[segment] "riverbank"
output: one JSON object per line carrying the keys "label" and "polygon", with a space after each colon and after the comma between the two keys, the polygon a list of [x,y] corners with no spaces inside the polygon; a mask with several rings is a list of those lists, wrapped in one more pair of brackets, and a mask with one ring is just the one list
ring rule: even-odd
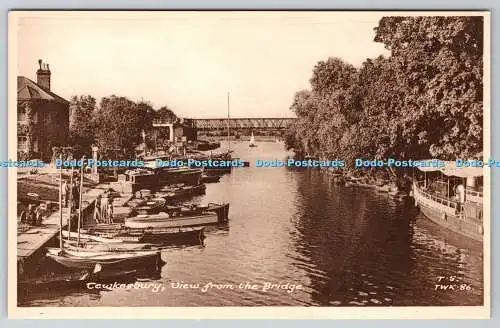
{"label": "riverbank", "polygon": [[322,170],[334,184],[341,184],[347,187],[353,187],[371,189],[381,193],[386,193],[393,197],[397,199],[402,200],[409,198],[410,193],[409,189],[402,188],[398,186],[396,182],[386,179],[378,178],[379,179],[368,176],[360,177],[355,177],[349,174],[342,172],[335,168],[326,168]]}
{"label": "riverbank", "polygon": [[[34,272],[33,268],[42,260],[45,254],[45,247],[56,244],[56,238],[59,233],[60,227],[60,213],[58,209],[43,220],[41,226],[31,226],[27,229],[18,232],[17,239],[17,253],[18,275],[21,280],[27,272]],[[84,219],[89,217],[93,212],[95,200],[109,189],[111,185],[105,184],[100,184],[86,190],[82,196],[82,216]],[[115,206],[114,208],[115,212],[120,213],[125,204],[133,195],[121,195],[121,197],[114,199]],[[67,227],[69,215],[69,208],[63,208],[62,212],[63,220],[63,229]]]}

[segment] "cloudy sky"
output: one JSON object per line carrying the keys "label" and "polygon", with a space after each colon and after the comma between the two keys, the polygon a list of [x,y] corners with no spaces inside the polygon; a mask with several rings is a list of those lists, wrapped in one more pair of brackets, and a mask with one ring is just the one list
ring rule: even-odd
{"label": "cloudy sky", "polygon": [[73,95],[90,94],[97,98],[114,94],[137,100],[143,99],[151,102],[156,108],[166,104],[180,116],[197,118],[210,117],[225,117],[227,113],[227,92],[230,92],[231,117],[292,117],[289,107],[296,91],[308,88],[314,64],[331,56],[339,57],[358,67],[365,59],[387,53],[381,44],[373,42],[374,29],[383,13],[368,13],[342,12],[335,13],[317,12],[146,12],[139,13],[125,12],[43,12],[19,14],[17,22],[18,74],[35,80],[39,57],[49,63],[52,73],[52,91],[68,99]]}

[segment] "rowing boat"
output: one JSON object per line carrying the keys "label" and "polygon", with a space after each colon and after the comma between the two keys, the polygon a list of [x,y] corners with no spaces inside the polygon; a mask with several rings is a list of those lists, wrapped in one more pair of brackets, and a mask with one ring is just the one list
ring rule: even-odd
{"label": "rowing boat", "polygon": [[98,265],[107,270],[116,270],[127,269],[131,270],[136,269],[143,269],[150,268],[158,270],[166,263],[161,258],[161,253],[158,251],[120,252],[97,252],[97,253],[81,251],[73,251],[56,248],[48,250],[47,256],[67,268],[78,269],[92,270]]}
{"label": "rowing boat", "polygon": [[124,226],[128,228],[136,229],[159,228],[173,228],[197,226],[216,224],[218,223],[218,214],[210,211],[199,214],[191,215],[184,215],[180,214],[175,217],[163,212],[156,215],[139,215],[135,217],[127,218],[125,220]]}

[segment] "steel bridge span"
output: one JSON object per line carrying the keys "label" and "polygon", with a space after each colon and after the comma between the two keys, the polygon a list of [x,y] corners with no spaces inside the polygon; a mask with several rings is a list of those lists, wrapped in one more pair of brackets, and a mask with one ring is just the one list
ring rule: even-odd
{"label": "steel bridge span", "polygon": [[273,130],[280,130],[286,128],[296,120],[295,118],[225,118],[210,118],[206,119],[186,119],[192,122],[193,126],[199,130],[203,131],[214,130],[224,130],[228,128],[228,120],[230,129],[250,129]]}

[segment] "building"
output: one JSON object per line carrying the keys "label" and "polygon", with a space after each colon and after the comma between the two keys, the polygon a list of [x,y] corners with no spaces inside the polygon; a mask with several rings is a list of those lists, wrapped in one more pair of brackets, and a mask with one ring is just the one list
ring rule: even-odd
{"label": "building", "polygon": [[18,159],[31,158],[36,158],[41,159],[47,162],[52,160],[52,147],[66,146],[68,142],[69,130],[69,102],[51,91],[51,72],[48,65],[39,60],[39,68],[36,72],[37,78],[37,83],[24,76],[17,76],[17,118],[18,128],[17,133]]}
{"label": "building", "polygon": [[172,143],[176,143],[190,141],[197,141],[197,130],[195,126],[193,121],[188,119],[178,119],[177,121],[173,122],[162,121],[158,120],[153,122],[153,126],[157,129],[161,129],[167,136],[167,140]]}

